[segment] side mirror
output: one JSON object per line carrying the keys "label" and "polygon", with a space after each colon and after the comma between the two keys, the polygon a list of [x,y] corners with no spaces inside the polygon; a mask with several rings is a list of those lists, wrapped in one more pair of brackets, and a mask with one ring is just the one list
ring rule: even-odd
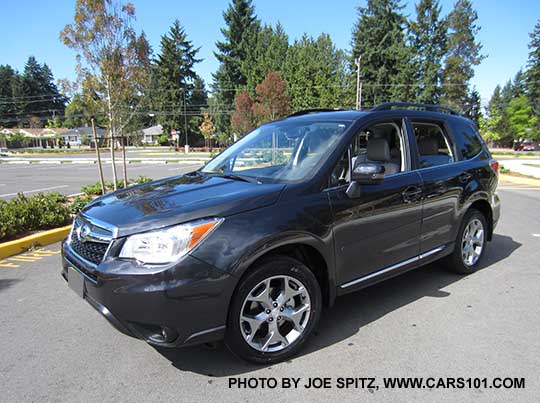
{"label": "side mirror", "polygon": [[351,182],[355,182],[359,184],[378,184],[383,182],[384,178],[385,171],[385,167],[383,164],[371,162],[367,163],[362,163],[356,164],[352,172],[351,178]]}

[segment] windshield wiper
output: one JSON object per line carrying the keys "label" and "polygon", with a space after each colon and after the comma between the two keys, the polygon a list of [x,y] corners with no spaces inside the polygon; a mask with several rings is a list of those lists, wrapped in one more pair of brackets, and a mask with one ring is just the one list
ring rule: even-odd
{"label": "windshield wiper", "polygon": [[261,183],[260,181],[256,179],[257,178],[243,176],[231,173],[213,173],[213,175],[214,175],[229,179],[243,181],[251,183]]}

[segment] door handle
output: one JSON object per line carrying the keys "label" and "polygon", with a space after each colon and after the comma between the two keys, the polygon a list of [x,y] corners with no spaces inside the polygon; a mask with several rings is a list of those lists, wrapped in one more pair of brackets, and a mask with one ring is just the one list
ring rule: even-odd
{"label": "door handle", "polygon": [[419,197],[422,193],[422,189],[419,187],[415,186],[411,186],[406,189],[406,190],[402,192],[403,200],[408,203],[418,200]]}
{"label": "door handle", "polygon": [[468,173],[464,173],[460,175],[459,174],[459,178],[458,176],[460,182],[465,183],[469,181],[472,177],[472,174]]}

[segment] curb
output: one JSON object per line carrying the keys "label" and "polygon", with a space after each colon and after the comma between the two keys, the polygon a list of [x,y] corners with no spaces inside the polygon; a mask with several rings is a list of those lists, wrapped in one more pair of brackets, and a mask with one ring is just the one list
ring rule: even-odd
{"label": "curb", "polygon": [[512,176],[510,175],[501,174],[500,173],[499,178],[501,182],[505,182],[523,185],[526,185],[540,187],[540,179],[536,179],[521,177]]}
{"label": "curb", "polygon": [[[6,160],[0,159],[0,164],[66,164],[70,163],[79,164],[96,164],[96,160],[81,159],[65,160],[51,160],[53,159],[45,160]],[[179,160],[171,159],[136,159],[134,160],[127,160],[128,164],[136,163],[143,164],[188,164],[192,165],[199,164],[203,164],[207,162],[207,160],[193,160],[177,159]],[[106,159],[102,159],[102,164],[108,164],[112,162]]]}
{"label": "curb", "polygon": [[36,245],[45,246],[59,241],[63,239],[68,235],[71,228],[71,225],[66,226],[50,230],[44,231],[11,241],[0,243],[0,259],[15,255],[25,251]]}

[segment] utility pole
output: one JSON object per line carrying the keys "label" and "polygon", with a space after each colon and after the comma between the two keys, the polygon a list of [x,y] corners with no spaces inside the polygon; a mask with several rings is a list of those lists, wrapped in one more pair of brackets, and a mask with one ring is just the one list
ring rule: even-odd
{"label": "utility pole", "polygon": [[355,64],[357,67],[357,73],[356,94],[356,108],[357,110],[361,110],[362,95],[362,83],[360,79],[360,68],[361,56],[355,58]]}
{"label": "utility pole", "polygon": [[93,135],[94,141],[96,149],[96,156],[97,160],[99,177],[102,191],[102,194],[105,194],[106,190],[105,189],[105,184],[104,180],[102,167],[100,155],[98,140],[95,125],[95,118],[91,116],[91,120]]}
{"label": "utility pole", "polygon": [[187,121],[186,106],[186,87],[184,86],[183,95],[184,117],[184,121],[185,141],[185,153],[188,153],[189,148],[188,141]]}

